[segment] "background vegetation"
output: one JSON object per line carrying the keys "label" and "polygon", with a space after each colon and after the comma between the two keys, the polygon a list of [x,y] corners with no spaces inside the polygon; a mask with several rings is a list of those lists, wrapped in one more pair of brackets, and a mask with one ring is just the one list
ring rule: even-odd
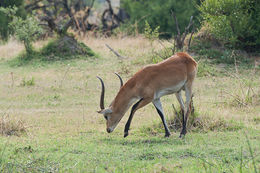
{"label": "background vegetation", "polygon": [[[24,0],[4,0],[0,1],[0,7],[5,7],[3,8],[16,6],[18,9],[16,15],[18,16],[22,16],[20,17],[25,18],[26,14],[26,12],[24,8]],[[0,39],[6,41],[9,37],[11,33],[8,27],[8,25],[11,20],[11,19],[2,12],[0,12]]]}
{"label": "background vegetation", "polygon": [[208,1],[203,1],[199,9],[203,18],[203,24],[216,39],[222,44],[228,47],[239,49],[243,49],[247,51],[259,51],[260,43],[260,2],[253,0],[222,0],[218,1],[214,0],[206,0]]}
{"label": "background vegetation", "polygon": [[159,1],[155,0],[148,1],[142,0],[139,1],[123,0],[122,3],[123,8],[129,13],[130,17],[130,23],[134,24],[137,23],[138,28],[139,32],[144,32],[145,22],[146,20],[150,24],[152,28],[157,28],[155,27],[160,26],[159,32],[160,32],[162,37],[171,37],[178,33],[177,32],[174,19],[172,15],[172,11],[175,12],[178,19],[181,31],[182,32],[184,31],[185,27],[188,23],[191,16],[195,16],[196,26],[199,26],[198,18],[199,12],[196,6],[200,4],[199,0],[193,1],[195,0],[186,0],[182,1],[174,0]]}

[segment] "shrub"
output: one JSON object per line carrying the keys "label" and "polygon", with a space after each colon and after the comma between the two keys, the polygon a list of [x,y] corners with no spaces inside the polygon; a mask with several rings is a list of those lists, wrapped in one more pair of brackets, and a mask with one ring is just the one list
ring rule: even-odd
{"label": "shrub", "polygon": [[50,42],[40,50],[40,53],[43,60],[48,60],[46,61],[54,60],[71,59],[76,58],[80,56],[84,56],[93,57],[97,56],[90,48],[83,43],[80,43],[75,39],[71,36],[64,35],[64,36],[58,38]]}
{"label": "shrub", "polygon": [[34,86],[35,85],[35,81],[34,77],[30,78],[32,79],[26,80],[24,77],[20,84],[20,86],[24,87],[27,86]]}
{"label": "shrub", "polygon": [[[21,66],[30,64],[32,65],[39,66],[44,65],[41,63],[47,63],[57,61],[59,61],[77,59],[86,59],[91,57],[94,58],[98,58],[99,56],[90,48],[83,43],[79,42],[73,37],[68,35],[64,35],[64,36],[59,37],[49,41],[47,45],[43,46],[42,48],[38,50],[34,50],[31,54],[26,53],[28,52],[23,52],[20,54],[15,58],[9,61],[10,66]],[[24,79],[21,84],[21,86],[32,86],[30,85],[26,85],[30,83],[31,82]],[[34,79],[30,80],[34,86]]]}
{"label": "shrub", "polygon": [[146,21],[145,20],[145,24],[144,33],[145,37],[150,40],[153,41],[156,39],[158,39],[159,36],[159,32],[158,32],[160,28],[160,26],[157,26],[153,31],[152,29],[148,22]]}
{"label": "shrub", "polygon": [[21,120],[19,120],[11,119],[10,116],[6,115],[4,115],[0,117],[0,134],[3,135],[10,136],[12,135],[19,136],[24,133],[26,132],[26,128],[23,121]]}
{"label": "shrub", "polygon": [[207,27],[217,40],[227,47],[236,48],[240,48],[244,49],[248,51],[255,51],[259,48],[260,44],[260,2],[253,0],[204,0],[198,8],[204,21],[203,20],[203,25]]}
{"label": "shrub", "polygon": [[[19,17],[25,18],[26,14],[23,3],[24,3],[24,0],[4,0],[0,1],[0,7],[6,8],[7,7],[14,7],[14,6],[18,7],[18,9],[16,15],[17,16],[21,16]],[[4,13],[0,11],[0,39],[6,41],[8,40],[9,36],[11,33],[10,28],[9,30],[8,23],[12,22],[11,21],[11,19],[5,15],[4,14]]]}
{"label": "shrub", "polygon": [[239,64],[243,64],[248,66],[253,65],[249,63],[252,61],[252,60],[246,57],[246,54],[238,50],[226,49],[224,49],[221,47],[216,46],[216,42],[215,41],[202,38],[195,38],[193,41],[191,46],[190,49],[191,52],[194,52],[200,56],[197,57],[202,58],[210,59],[211,62],[216,63],[221,63],[230,64],[234,65],[234,64],[238,65]]}
{"label": "shrub", "polygon": [[28,54],[32,54],[33,53],[33,49],[32,42],[34,42],[43,31],[39,24],[39,22],[35,17],[31,16],[29,16],[25,19],[22,18],[18,16],[15,16],[17,9],[18,8],[14,7],[12,8],[0,8],[0,11],[7,15],[8,17],[12,19],[8,26],[12,31],[17,39],[24,44],[26,51]]}
{"label": "shrub", "polygon": [[130,21],[134,24],[138,24],[138,28],[139,32],[144,32],[145,25],[145,21],[147,21],[153,29],[160,25],[160,29],[158,31],[162,34],[159,36],[170,37],[177,32],[174,20],[171,14],[171,10],[175,11],[177,17],[180,25],[181,32],[184,32],[185,26],[189,21],[191,15],[195,16],[194,17],[198,16],[198,9],[196,9],[194,4],[199,4],[201,0],[184,0],[180,1],[176,0],[149,0],[151,1],[143,0],[136,1],[128,0],[123,0],[122,3],[123,8],[125,9],[130,16]]}

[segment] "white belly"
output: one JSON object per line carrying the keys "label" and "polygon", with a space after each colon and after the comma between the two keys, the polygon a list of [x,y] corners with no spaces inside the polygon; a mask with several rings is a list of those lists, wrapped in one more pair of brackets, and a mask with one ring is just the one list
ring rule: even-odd
{"label": "white belly", "polygon": [[167,95],[175,93],[181,90],[183,87],[185,83],[185,81],[181,82],[174,86],[167,88],[162,89],[156,92],[154,96],[154,99],[157,99],[165,95]]}

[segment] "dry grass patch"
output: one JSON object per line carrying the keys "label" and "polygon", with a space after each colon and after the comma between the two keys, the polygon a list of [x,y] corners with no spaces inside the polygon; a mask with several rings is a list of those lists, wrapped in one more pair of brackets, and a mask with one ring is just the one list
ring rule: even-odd
{"label": "dry grass patch", "polygon": [[[237,131],[244,128],[244,124],[242,122],[238,122],[234,120],[226,120],[223,118],[219,117],[215,117],[207,115],[202,116],[201,114],[200,117],[196,117],[192,114],[190,118],[188,121],[187,130],[190,132],[195,132],[206,133],[210,131],[220,132],[227,131]],[[140,131],[147,134],[147,131],[149,134],[156,135],[163,132],[164,128],[161,122],[157,121],[157,122],[151,126],[140,129],[142,130]],[[181,131],[182,125],[182,120],[176,117],[175,117],[173,118],[172,118],[167,121],[169,129],[172,131],[177,132],[177,133]]]}
{"label": "dry grass patch", "polygon": [[0,134],[6,136],[13,136],[11,135],[19,136],[25,133],[26,133],[26,129],[24,121],[23,121],[20,119],[13,119],[8,115],[3,115],[0,119]]}
{"label": "dry grass patch", "polygon": [[0,46],[0,50],[1,54],[0,55],[0,59],[6,59],[11,58],[17,56],[20,52],[24,50],[24,47],[22,43],[20,43],[17,41],[13,39],[11,39],[8,43],[1,45]]}
{"label": "dry grass patch", "polygon": [[[224,131],[237,131],[241,129],[245,126],[241,121],[237,121],[231,118],[225,119],[223,117],[219,116],[212,116],[212,115],[208,113],[202,112],[199,110],[195,110],[193,106],[192,105],[192,109],[188,119],[187,128],[189,132],[196,132],[205,133],[211,131],[215,131],[219,132]],[[176,109],[173,104],[173,109],[174,115],[170,115],[169,117],[172,117],[167,120],[168,126],[170,130],[176,132],[180,132],[182,127],[182,113],[180,109],[181,108]],[[160,121],[156,121],[156,122],[151,125],[153,126],[146,127],[141,130],[142,132],[147,133],[147,132],[153,135],[157,135],[158,133],[162,133],[164,129],[163,125]]]}
{"label": "dry grass patch", "polygon": [[[132,60],[136,61],[136,59],[142,59],[151,53],[152,49],[154,51],[158,51],[169,45],[169,42],[165,41],[160,41],[158,40],[154,41],[154,44],[151,44],[149,40],[145,38],[140,36],[141,37],[126,37],[119,39],[115,37],[107,38],[103,38],[97,39],[93,37],[87,37],[82,40],[85,44],[91,47],[94,51],[99,52],[102,56],[103,57],[107,57],[110,59],[116,56],[104,45],[106,44],[113,48],[116,51],[123,56],[128,58],[125,60]],[[161,42],[162,44],[159,43]]]}
{"label": "dry grass patch", "polygon": [[[0,59],[8,59],[13,58],[17,56],[23,51],[25,50],[24,47],[24,45],[13,38],[12,38],[6,43],[0,44]],[[46,40],[41,40],[36,42],[33,46],[38,49],[42,47],[47,44],[49,40],[48,39]]]}
{"label": "dry grass patch", "polygon": [[233,88],[234,89],[230,90],[223,89],[222,91],[221,98],[222,96],[224,101],[223,103],[229,106],[236,107],[244,107],[255,106],[259,105],[260,101],[260,89],[259,84],[260,81],[257,75],[252,73],[245,77],[243,77],[235,73],[233,74],[228,74],[231,76],[229,77],[234,79]]}

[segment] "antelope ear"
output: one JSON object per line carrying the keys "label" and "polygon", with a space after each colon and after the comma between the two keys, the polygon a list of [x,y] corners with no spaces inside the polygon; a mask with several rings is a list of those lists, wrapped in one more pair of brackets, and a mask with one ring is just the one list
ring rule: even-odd
{"label": "antelope ear", "polygon": [[105,114],[112,113],[112,109],[110,108],[105,108],[107,109],[103,109],[99,111],[97,111],[97,112],[104,115]]}

